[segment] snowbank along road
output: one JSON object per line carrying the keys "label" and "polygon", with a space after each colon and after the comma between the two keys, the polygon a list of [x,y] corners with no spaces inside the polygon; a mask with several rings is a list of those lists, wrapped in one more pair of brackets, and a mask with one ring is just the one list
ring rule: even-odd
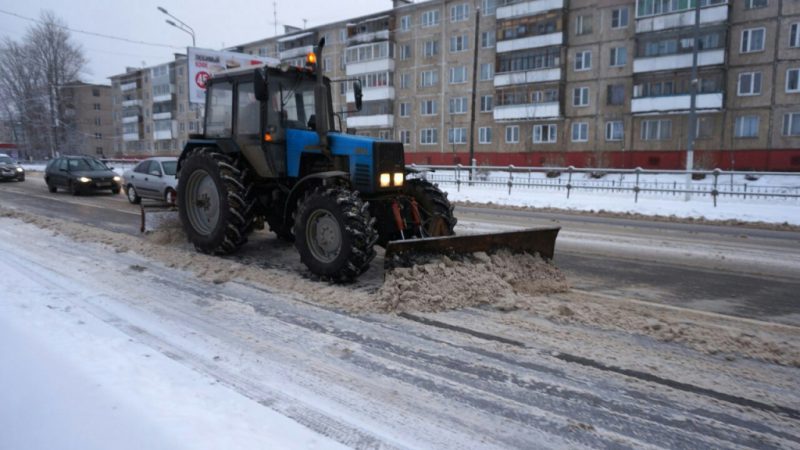
{"label": "snowbank along road", "polygon": [[[708,234],[690,235],[676,231],[660,236],[597,223],[562,235],[557,263],[565,268],[571,291],[541,295],[511,290],[456,310],[424,313],[412,307],[397,309],[380,302],[382,275],[377,267],[353,286],[330,286],[305,277],[293,251],[266,233],[258,233],[240,256],[224,259],[196,254],[177,233],[163,232],[145,238],[127,233],[126,218],[137,225],[136,213],[118,197],[54,197],[67,206],[60,212],[44,190],[27,184],[0,185],[0,274],[11,282],[0,305],[0,325],[8,339],[0,339],[0,367],[34,366],[13,343],[33,339],[45,350],[62,352],[59,364],[76,368],[87,397],[107,395],[115,402],[97,402],[97,408],[120,408],[130,416],[150,418],[128,425],[110,419],[104,425],[124,432],[130,446],[185,448],[260,448],[266,443],[311,448],[571,448],[594,447],[635,448],[797,448],[800,437],[800,339],[796,306],[787,301],[780,313],[703,302],[689,289],[658,292],[652,283],[635,286],[614,261],[678,271],[684,265],[712,280],[716,275],[789,285],[797,274],[796,238],[765,236],[738,240],[733,234],[708,243]],[[68,419],[57,414],[44,415],[35,428],[22,422],[47,407],[12,394],[32,388],[7,369],[0,369],[2,410],[0,425],[20,431],[0,434],[0,447],[47,448],[46,431],[61,432],[61,439],[82,448],[103,448],[103,433],[93,433],[90,422],[78,433],[57,425]],[[518,226],[529,219],[503,219],[502,214],[464,211],[463,232]],[[138,379],[111,367],[144,367],[156,374]],[[166,402],[207,408],[201,413],[164,406]],[[605,278],[601,266],[608,266],[619,280]],[[190,378],[192,389],[180,390],[182,376]],[[782,247],[781,265],[768,256]],[[140,389],[136,396],[123,393],[134,383]],[[156,428],[155,439],[136,432]]]}

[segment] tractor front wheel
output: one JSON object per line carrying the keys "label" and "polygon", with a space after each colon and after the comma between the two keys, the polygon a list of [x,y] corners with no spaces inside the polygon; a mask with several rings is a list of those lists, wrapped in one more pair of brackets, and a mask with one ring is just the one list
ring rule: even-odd
{"label": "tractor front wheel", "polygon": [[299,252],[303,263],[315,274],[326,280],[340,283],[353,281],[369,268],[369,264],[375,256],[374,245],[377,239],[377,233],[366,203],[355,192],[343,187],[326,187],[322,186],[310,191],[300,205],[296,215],[294,229],[295,245]]}

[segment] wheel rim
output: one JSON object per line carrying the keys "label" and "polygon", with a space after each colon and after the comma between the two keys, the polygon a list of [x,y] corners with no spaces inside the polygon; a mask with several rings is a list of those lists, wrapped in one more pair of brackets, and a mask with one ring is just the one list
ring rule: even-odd
{"label": "wheel rim", "polygon": [[190,223],[194,230],[203,235],[210,235],[216,227],[219,220],[220,212],[220,197],[214,181],[208,172],[204,170],[197,170],[191,174],[187,182],[186,197],[186,203],[187,215]]}
{"label": "wheel rim", "polygon": [[127,196],[130,202],[134,202],[136,198],[136,192],[134,187],[133,186],[129,186],[127,190]]}
{"label": "wheel rim", "polygon": [[342,243],[342,236],[341,229],[337,220],[329,211],[323,210],[316,210],[309,216],[306,229],[306,239],[310,251],[314,258],[324,263],[329,263],[335,260],[340,254]]}

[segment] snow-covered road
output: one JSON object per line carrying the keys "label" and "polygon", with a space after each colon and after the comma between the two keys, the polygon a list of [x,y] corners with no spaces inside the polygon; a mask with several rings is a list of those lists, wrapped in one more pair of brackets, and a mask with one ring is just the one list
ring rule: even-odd
{"label": "snow-covered road", "polygon": [[772,448],[795,446],[800,439],[800,339],[800,329],[573,292],[537,299],[537,308],[507,312],[487,307],[433,314],[352,313],[342,306],[375,300],[369,289],[328,286],[279,268],[261,268],[197,254],[175,245],[164,246],[139,238],[15,212],[0,218],[0,277],[6,281],[0,308],[0,430],[0,448],[338,448],[414,448],[749,447]]}

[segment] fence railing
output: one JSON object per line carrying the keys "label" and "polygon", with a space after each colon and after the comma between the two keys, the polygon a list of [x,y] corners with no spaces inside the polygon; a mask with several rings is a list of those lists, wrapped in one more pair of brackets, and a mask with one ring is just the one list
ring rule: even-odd
{"label": "fence railing", "polygon": [[[464,186],[504,187],[510,196],[514,189],[541,189],[563,191],[568,199],[573,191],[628,193],[632,195],[637,203],[641,194],[660,196],[675,196],[684,195],[711,198],[715,207],[719,197],[750,199],[800,199],[800,173],[782,172],[723,171],[719,169],[686,171],[682,170],[608,169],[561,167],[473,166],[418,165],[412,164],[407,166],[410,170],[419,172],[426,179],[442,184],[454,184],[458,192]],[[786,177],[789,182],[778,185],[758,183],[759,178],[776,176]],[[673,175],[658,180],[658,175]]]}

